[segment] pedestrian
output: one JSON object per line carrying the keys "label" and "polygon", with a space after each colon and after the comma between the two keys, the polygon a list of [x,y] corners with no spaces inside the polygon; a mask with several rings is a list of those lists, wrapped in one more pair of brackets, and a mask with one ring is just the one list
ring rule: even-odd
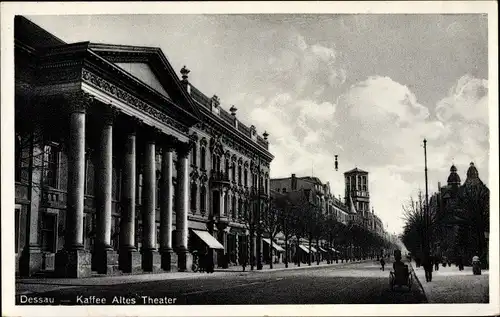
{"label": "pedestrian", "polygon": [[380,259],[381,269],[383,271],[385,271],[385,262],[384,258],[382,258]]}
{"label": "pedestrian", "polygon": [[457,262],[459,270],[460,271],[464,270],[463,257],[461,256],[459,256],[457,260],[458,264]]}
{"label": "pedestrian", "polygon": [[439,270],[439,262],[440,264],[439,258],[436,254],[434,257],[434,270],[437,271]]}
{"label": "pedestrian", "polygon": [[213,258],[211,252],[207,252],[205,259],[206,267],[206,272],[209,273],[213,273],[214,271],[214,267]]}
{"label": "pedestrian", "polygon": [[247,264],[247,257],[245,253],[242,257],[242,262],[241,260],[242,268],[243,272],[245,272]]}
{"label": "pedestrian", "polygon": [[425,272],[426,281],[429,282],[433,281],[432,280],[432,276],[433,266],[432,257],[429,255],[424,255],[423,261],[423,265]]}

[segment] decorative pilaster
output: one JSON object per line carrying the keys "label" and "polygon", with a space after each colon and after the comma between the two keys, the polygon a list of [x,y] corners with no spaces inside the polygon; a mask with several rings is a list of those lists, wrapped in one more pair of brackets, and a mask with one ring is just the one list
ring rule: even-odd
{"label": "decorative pilaster", "polygon": [[169,136],[161,140],[163,141],[162,146],[161,187],[160,214],[160,251],[161,255],[162,269],[169,271],[175,270],[177,266],[177,259],[172,247],[172,228],[173,206],[173,193],[174,189],[172,185],[173,169],[173,154],[177,140],[176,138]]}
{"label": "decorative pilaster", "polygon": [[179,271],[185,271],[189,270],[191,266],[188,248],[188,228],[189,188],[188,183],[189,185],[188,157],[192,146],[188,143],[179,142],[177,146],[177,192],[176,197],[177,201],[176,220],[177,244],[176,248],[178,255],[178,267]]}
{"label": "decorative pilaster", "polygon": [[90,259],[90,254],[84,250],[83,238],[84,196],[85,168],[85,122],[86,110],[93,101],[92,97],[86,93],[81,92],[68,97],[69,123],[68,156],[68,175],[67,198],[65,240],[64,249],[56,254],[56,275],[63,277],[73,277],[77,278],[87,276],[91,274]]}
{"label": "decorative pilaster", "polygon": [[127,273],[140,271],[141,266],[141,261],[140,256],[135,246],[136,190],[137,172],[136,164],[137,160],[137,136],[136,134],[137,130],[142,123],[141,121],[132,119],[128,124],[128,129],[125,142],[124,161],[123,163],[124,167],[122,193],[122,214],[120,226],[120,242],[119,261],[120,269]]}

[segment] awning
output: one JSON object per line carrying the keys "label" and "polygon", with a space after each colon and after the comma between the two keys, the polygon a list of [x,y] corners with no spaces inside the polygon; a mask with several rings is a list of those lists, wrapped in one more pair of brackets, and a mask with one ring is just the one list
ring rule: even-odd
{"label": "awning", "polygon": [[[285,250],[279,246],[276,242],[273,242],[273,247],[276,251],[280,252],[284,252]],[[270,245],[271,244],[271,240],[267,238],[262,238],[262,240],[266,242],[266,243]]]}
{"label": "awning", "polygon": [[299,245],[299,248],[306,252],[307,253],[309,253],[309,249],[303,245]]}
{"label": "awning", "polygon": [[198,237],[206,243],[209,248],[214,249],[224,249],[223,245],[216,240],[210,233],[206,231],[192,230]]}
{"label": "awning", "polygon": [[317,251],[315,248],[311,246],[311,251],[316,253]]}
{"label": "awning", "polygon": [[333,248],[331,248],[331,250],[337,253],[341,253]]}
{"label": "awning", "polygon": [[326,253],[329,252],[321,247],[319,247],[319,250]]}

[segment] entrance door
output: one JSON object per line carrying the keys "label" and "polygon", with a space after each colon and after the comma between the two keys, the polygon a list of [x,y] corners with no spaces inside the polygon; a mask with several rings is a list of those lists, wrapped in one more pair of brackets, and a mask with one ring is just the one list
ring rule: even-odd
{"label": "entrance door", "polygon": [[57,248],[57,214],[44,212],[42,215],[41,240],[42,260],[42,270],[55,270],[55,255]]}

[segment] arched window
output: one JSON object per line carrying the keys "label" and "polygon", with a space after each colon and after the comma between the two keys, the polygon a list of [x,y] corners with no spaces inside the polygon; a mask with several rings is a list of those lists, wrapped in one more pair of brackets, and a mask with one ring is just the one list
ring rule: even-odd
{"label": "arched window", "polygon": [[236,165],[233,161],[232,168],[232,172],[231,170],[232,176],[232,181],[236,181]]}
{"label": "arched window", "polygon": [[193,214],[194,214],[197,208],[197,187],[196,183],[192,183],[191,186],[191,191],[190,204],[190,208]]}
{"label": "arched window", "polygon": [[244,185],[247,186],[248,186],[248,171],[246,168],[244,171]]}
{"label": "arched window", "polygon": [[206,190],[205,186],[202,186],[200,190],[200,210],[202,214],[206,212]]}
{"label": "arched window", "polygon": [[217,166],[217,156],[218,155],[214,154],[212,156],[212,168],[214,171],[218,171]]}
{"label": "arched window", "polygon": [[200,155],[201,165],[200,163],[201,169],[206,169],[206,150],[204,146],[202,147],[201,148]]}

